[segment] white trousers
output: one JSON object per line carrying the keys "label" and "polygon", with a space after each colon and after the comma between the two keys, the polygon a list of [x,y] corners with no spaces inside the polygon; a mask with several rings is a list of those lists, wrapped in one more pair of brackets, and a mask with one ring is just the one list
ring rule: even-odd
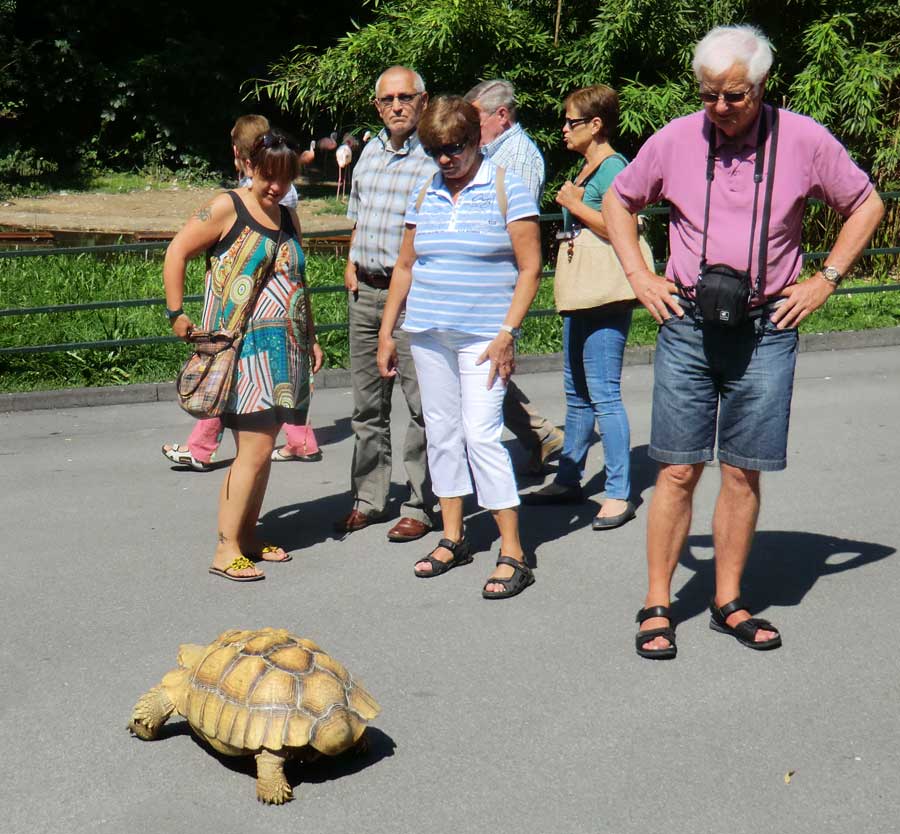
{"label": "white trousers", "polygon": [[434,493],[439,497],[461,497],[473,492],[469,466],[474,476],[478,504],[487,509],[496,510],[514,507],[520,503],[511,460],[501,441],[503,426],[502,408],[506,388],[499,378],[491,390],[486,389],[490,363],[474,364],[491,342],[483,337],[456,331],[432,330],[410,334],[411,350],[418,378],[426,430],[427,454]]}

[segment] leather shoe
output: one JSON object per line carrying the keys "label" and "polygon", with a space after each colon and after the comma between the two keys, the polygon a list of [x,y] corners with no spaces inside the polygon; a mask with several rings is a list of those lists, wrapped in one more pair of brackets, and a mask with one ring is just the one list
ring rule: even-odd
{"label": "leather shoe", "polygon": [[337,533],[348,533],[360,530],[372,524],[380,522],[384,520],[383,516],[376,514],[366,514],[354,508],[347,516],[342,518],[334,523],[334,528]]}
{"label": "leather shoe", "polygon": [[390,542],[408,542],[417,540],[421,538],[431,531],[430,525],[416,519],[408,517],[402,517],[388,532],[387,537]]}
{"label": "leather shoe", "polygon": [[622,513],[614,516],[602,517],[598,516],[593,519],[592,524],[592,529],[596,531],[614,529],[623,525],[635,517],[636,508],[632,502],[628,500],[626,508]]}
{"label": "leather shoe", "polygon": [[522,495],[521,500],[523,504],[533,506],[573,504],[579,504],[584,502],[584,495],[580,485],[570,486],[560,484],[554,481],[538,490]]}

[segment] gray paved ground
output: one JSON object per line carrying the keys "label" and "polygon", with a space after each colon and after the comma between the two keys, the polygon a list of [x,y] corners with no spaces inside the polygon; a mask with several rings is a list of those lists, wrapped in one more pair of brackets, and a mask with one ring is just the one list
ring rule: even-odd
{"label": "gray paved ground", "polygon": [[[478,592],[496,551],[489,519],[477,514],[469,520],[470,535],[482,548],[474,564],[427,583],[412,577],[411,563],[437,540],[389,545],[380,526],[337,542],[329,531],[332,520],[347,508],[350,394],[340,389],[320,392],[313,417],[325,446],[324,463],[276,465],[265,506],[265,535],[293,550],[294,562],[269,567],[266,582],[241,586],[208,576],[217,490],[224,475],[175,471],[158,453],[162,441],[183,439],[190,423],[171,402],[0,415],[4,583],[0,669],[2,832],[154,831],[477,832],[889,832],[898,820],[898,669],[895,648],[896,589],[900,583],[896,473],[899,449],[900,348],[802,354],[796,387],[788,471],[764,477],[764,502],[745,595],[783,630],[785,647],[759,655],[708,629],[704,607],[713,586],[709,526],[718,471],[710,466],[701,482],[689,545],[675,578],[680,657],[670,664],[642,661],[633,653],[634,614],[643,596],[646,503],[637,521],[609,534],[589,531],[596,505],[566,510],[533,509],[523,514],[524,540],[536,551],[538,583],[518,600],[483,602]],[[129,737],[125,726],[135,699],[172,667],[179,642],[205,642],[228,627],[282,626],[317,640],[362,679],[382,704],[369,758],[298,767],[290,772],[298,800],[279,809],[258,806],[248,769],[213,758],[173,719],[167,737],[150,744]],[[651,370],[629,366],[623,386],[632,421],[636,489],[649,500],[654,467],[646,461]],[[522,385],[550,417],[563,419],[558,375],[523,376]],[[589,489],[599,492],[600,446],[591,452]]]}

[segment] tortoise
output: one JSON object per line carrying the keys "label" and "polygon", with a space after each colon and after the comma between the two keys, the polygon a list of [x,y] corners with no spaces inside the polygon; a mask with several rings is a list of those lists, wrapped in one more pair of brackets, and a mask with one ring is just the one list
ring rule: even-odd
{"label": "tortoise", "polygon": [[364,750],[366,725],[381,712],[378,703],[340,664],[311,641],[296,636],[283,629],[264,628],[257,630],[229,630],[208,645],[184,644],[179,647],[178,668],[166,673],[160,684],[139,698],[127,729],[143,740],[153,740],[173,711],[186,718],[192,730],[219,753],[234,756],[256,755],[258,800],[279,805],[294,798],[282,768],[289,758],[313,759],[321,753],[332,757],[354,747]]}

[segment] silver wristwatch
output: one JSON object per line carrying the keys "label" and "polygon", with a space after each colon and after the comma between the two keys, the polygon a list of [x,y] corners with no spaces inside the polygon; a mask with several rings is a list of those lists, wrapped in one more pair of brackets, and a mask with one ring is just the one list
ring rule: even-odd
{"label": "silver wristwatch", "polygon": [[505,324],[501,324],[499,329],[506,332],[512,336],[513,340],[518,340],[521,334],[521,328]]}
{"label": "silver wristwatch", "polygon": [[843,275],[834,267],[826,265],[822,267],[821,272],[824,278],[830,283],[836,287],[839,286],[843,279]]}

